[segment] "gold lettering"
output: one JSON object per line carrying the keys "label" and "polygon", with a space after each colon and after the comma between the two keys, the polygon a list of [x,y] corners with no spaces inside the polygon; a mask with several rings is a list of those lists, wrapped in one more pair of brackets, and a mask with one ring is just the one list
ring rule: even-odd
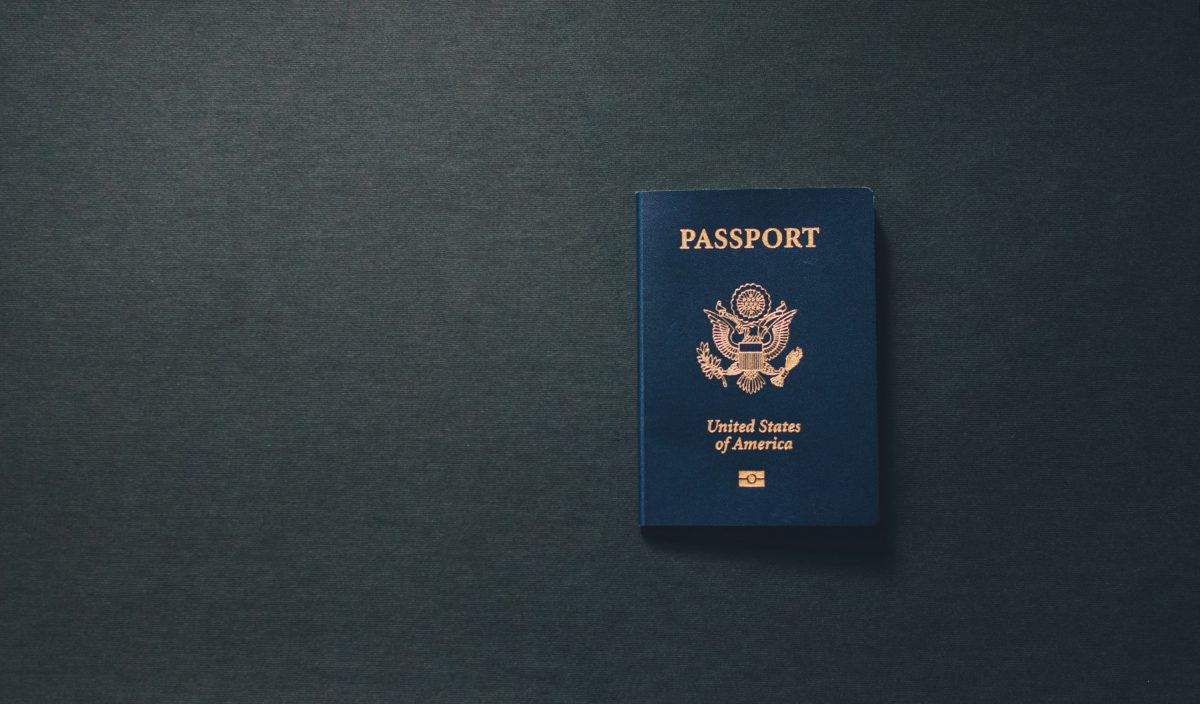
{"label": "gold lettering", "polygon": [[731,228],[724,227],[713,229],[711,236],[707,228],[680,228],[680,250],[714,249],[753,249],[757,243],[768,249],[800,249],[816,247],[816,236],[820,234],[822,228],[815,226],[803,227]]}
{"label": "gold lettering", "polygon": [[779,434],[796,434],[801,432],[802,426],[799,421],[778,422],[767,419],[756,419],[740,420],[731,418],[725,419],[706,419],[706,431],[718,437],[714,442],[714,449],[721,454],[733,451],[790,451],[794,449],[794,441]]}
{"label": "gold lettering", "polygon": [[805,227],[801,229],[807,236],[807,248],[813,248],[816,246],[814,242],[814,235],[820,232],[820,227]]}

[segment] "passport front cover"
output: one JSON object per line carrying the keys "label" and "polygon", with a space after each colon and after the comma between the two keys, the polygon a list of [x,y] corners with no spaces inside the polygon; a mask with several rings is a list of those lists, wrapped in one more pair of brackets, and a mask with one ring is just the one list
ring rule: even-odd
{"label": "passport front cover", "polygon": [[875,331],[874,196],[868,188],[817,188],[638,192],[638,259],[640,524],[647,526],[867,526],[878,524],[879,498]]}

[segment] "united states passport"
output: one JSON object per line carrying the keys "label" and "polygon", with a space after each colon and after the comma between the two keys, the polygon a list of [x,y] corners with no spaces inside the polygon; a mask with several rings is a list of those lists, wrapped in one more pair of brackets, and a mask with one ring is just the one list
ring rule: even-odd
{"label": "united states passport", "polygon": [[644,526],[868,526],[878,524],[879,512],[874,235],[874,194],[868,188],[810,188],[638,192],[638,262],[640,523]]}

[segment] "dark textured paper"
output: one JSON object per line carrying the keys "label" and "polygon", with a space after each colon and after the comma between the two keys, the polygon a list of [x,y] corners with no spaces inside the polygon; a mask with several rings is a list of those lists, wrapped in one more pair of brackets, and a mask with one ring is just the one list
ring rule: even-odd
{"label": "dark textured paper", "polygon": [[[190,4],[5,2],[0,8],[0,694],[3,702],[1015,702],[1181,702],[1200,687],[1198,352],[1200,38],[1196,2],[631,4],[253,4],[201,0]],[[877,191],[884,537],[866,542],[833,536],[641,535],[636,525],[635,223],[630,194],[638,190],[862,183]]]}

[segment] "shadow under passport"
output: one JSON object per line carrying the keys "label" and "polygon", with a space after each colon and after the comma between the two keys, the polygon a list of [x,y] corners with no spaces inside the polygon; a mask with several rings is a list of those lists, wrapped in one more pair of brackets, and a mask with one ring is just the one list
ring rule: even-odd
{"label": "shadow under passport", "polygon": [[731,550],[786,554],[793,557],[808,557],[826,561],[847,562],[884,568],[891,563],[894,520],[892,505],[893,464],[890,456],[894,441],[894,427],[887,419],[895,417],[891,389],[892,377],[892,322],[888,302],[891,298],[891,254],[885,229],[876,215],[876,301],[878,410],[879,414],[880,524],[865,527],[723,526],[649,526],[641,528],[643,539],[659,547],[687,551],[725,552]]}
{"label": "shadow under passport", "polygon": [[862,527],[802,527],[780,526],[650,526],[641,528],[643,538],[652,543],[671,544],[682,547],[688,546],[786,548],[790,552],[810,553],[851,554],[863,557],[886,558],[890,552],[886,533],[882,526]]}

